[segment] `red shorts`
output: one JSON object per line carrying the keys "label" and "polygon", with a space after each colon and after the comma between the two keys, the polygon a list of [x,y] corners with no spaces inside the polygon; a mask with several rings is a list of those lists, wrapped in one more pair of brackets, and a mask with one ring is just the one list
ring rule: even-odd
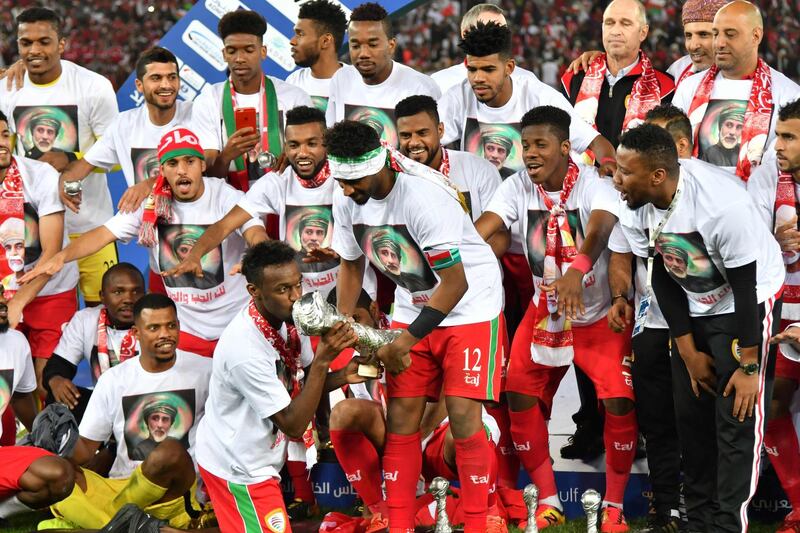
{"label": "red shorts", "polygon": [[17,327],[27,338],[31,348],[32,357],[37,358],[49,359],[55,350],[62,334],[63,328],[70,320],[77,310],[77,297],[74,289],[58,294],[38,297],[31,301],[23,310],[23,320]]}
{"label": "red shorts", "polygon": [[[777,355],[775,369],[775,377],[778,378],[778,377],[791,380],[796,382],[800,382],[800,363],[787,358],[781,353],[781,347],[780,343],[777,347]],[[783,331],[792,324],[796,322],[792,320],[781,320],[780,331]]]}
{"label": "red shorts", "polygon": [[[413,347],[410,352],[412,362],[410,367],[398,375],[386,374],[388,397],[426,397],[431,401],[438,401],[443,385],[445,395],[482,400],[498,401],[501,388],[501,368],[507,343],[504,317],[501,315],[490,321],[461,325],[438,327]],[[392,328],[408,328],[405,324],[393,322]]]}
{"label": "red shorts", "polygon": [[213,340],[207,340],[183,331],[181,331],[179,338],[178,348],[182,350],[190,352],[206,357],[212,357],[219,339]]}
{"label": "red shorts", "polygon": [[527,259],[524,254],[507,253],[502,256],[501,263],[504,276],[504,286],[506,297],[506,301],[516,302],[520,309],[524,312],[531,302],[535,292],[532,273],[529,265]]}
{"label": "red shorts", "polygon": [[[630,371],[631,333],[630,329],[617,334],[610,330],[605,317],[589,325],[573,327],[574,351],[574,364],[586,373],[595,385],[598,399],[625,398],[633,400],[634,396]],[[530,305],[517,331],[512,347],[505,390],[539,398],[543,403],[547,413],[551,410],[553,398],[561,381],[570,366],[552,367],[539,364],[532,360],[530,347],[537,307]]]}
{"label": "red shorts", "polygon": [[458,479],[457,475],[446,462],[444,455],[446,436],[450,426],[449,423],[440,424],[434,431],[427,442],[422,455],[422,474],[426,481],[430,481],[435,477],[440,476],[449,480]]}
{"label": "red shorts", "polygon": [[237,533],[255,531],[282,533],[292,531],[285,508],[279,481],[276,477],[259,483],[245,485],[227,481],[212,474],[199,466],[199,470],[208,492],[222,533]]}
{"label": "red shorts", "polygon": [[33,462],[42,457],[54,456],[55,455],[46,450],[30,446],[5,446],[0,448],[0,462],[3,466],[0,470],[0,501],[6,500],[22,490],[19,484],[19,480]]}

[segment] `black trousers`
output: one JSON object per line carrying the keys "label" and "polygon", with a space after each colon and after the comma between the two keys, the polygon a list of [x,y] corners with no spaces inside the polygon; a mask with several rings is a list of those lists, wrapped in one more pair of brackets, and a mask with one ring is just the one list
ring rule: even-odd
{"label": "black trousers", "polygon": [[680,494],[680,447],[677,430],[673,394],[669,330],[646,328],[632,340],[633,360],[631,368],[636,401],[636,410],[639,429],[646,441],[647,459],[655,509],[660,515],[669,515],[670,511],[678,509]]}
{"label": "black trousers", "polygon": [[759,346],[760,380],[760,398],[753,416],[742,422],[732,416],[735,393],[723,398],[723,392],[732,374],[738,371],[739,363],[734,351],[738,325],[734,314],[692,318],[692,331],[697,349],[711,356],[714,360],[717,383],[716,398],[703,390],[698,399],[693,394],[687,370],[673,343],[672,370],[677,424],[683,460],[684,492],[690,531],[739,532],[746,529],[747,506],[756,488],[760,463],[760,453],[774,375],[775,357],[775,346],[766,347],[768,338],[779,331],[781,303],[778,299],[767,317],[765,304],[759,305],[759,316],[762,326],[762,341]]}

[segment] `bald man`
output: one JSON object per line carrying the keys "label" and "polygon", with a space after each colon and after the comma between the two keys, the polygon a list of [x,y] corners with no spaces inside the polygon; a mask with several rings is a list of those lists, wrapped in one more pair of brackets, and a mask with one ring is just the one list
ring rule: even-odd
{"label": "bald man", "polygon": [[[751,173],[760,163],[765,149],[774,143],[777,118],[776,107],[781,107],[800,96],[800,86],[766,64],[758,55],[758,47],[763,37],[763,20],[757,7],[750,2],[735,0],[718,10],[712,22],[714,63],[708,70],[685,79],[676,92],[673,103],[688,115],[692,124],[694,140],[694,156],[722,167],[747,182]],[[737,125],[741,130],[736,159],[719,164],[717,145],[726,143],[724,137],[729,134],[730,123],[723,132],[724,120],[720,120],[723,113],[728,117],[737,117]]]}
{"label": "bald man", "polygon": [[615,146],[620,135],[628,129],[642,123],[648,111],[662,103],[669,103],[674,89],[674,82],[670,76],[654,69],[648,57],[641,49],[641,44],[647,36],[649,27],[644,6],[637,0],[613,0],[603,14],[602,36],[605,53],[597,56],[589,65],[585,72],[575,73],[569,69],[562,78],[563,91],[574,107],[579,116],[592,125]]}

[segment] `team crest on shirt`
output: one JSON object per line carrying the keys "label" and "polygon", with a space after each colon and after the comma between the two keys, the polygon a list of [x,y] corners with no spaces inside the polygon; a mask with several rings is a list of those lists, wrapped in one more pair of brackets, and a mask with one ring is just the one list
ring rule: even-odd
{"label": "team crest on shirt", "polygon": [[733,357],[737,362],[741,362],[741,349],[739,345],[739,338],[734,338],[731,343],[731,353]]}
{"label": "team crest on shirt", "polygon": [[366,124],[370,126],[378,133],[382,140],[394,148],[399,145],[399,139],[395,125],[394,110],[363,105],[357,105],[345,104],[345,120],[352,120]]}
{"label": "team crest on shirt", "polygon": [[522,169],[524,165],[522,157],[520,123],[483,123],[474,118],[467,118],[464,131],[463,150],[488,160],[495,166],[503,179]]}
{"label": "team crest on shirt", "polygon": [[286,531],[287,520],[284,511],[280,508],[276,508],[269,512],[264,518],[264,522],[270,532],[277,533],[282,533]]}
{"label": "team crest on shirt", "polygon": [[17,138],[17,142],[21,144],[26,157],[38,159],[48,152],[75,152],[79,150],[78,110],[76,105],[65,105],[61,106],[47,105],[45,106],[17,106],[13,112]]}
{"label": "team crest on shirt", "polygon": [[139,183],[144,180],[157,177],[160,173],[160,166],[158,160],[156,149],[138,148],[131,148],[131,159],[133,167],[134,176],[134,183]]}
{"label": "team crest on shirt", "polygon": [[393,281],[413,294],[431,290],[436,286],[437,280],[423,253],[412,239],[406,225],[393,225],[369,226],[362,224],[354,224],[353,232],[363,253],[378,270]]}
{"label": "team crest on shirt", "polygon": [[[176,266],[189,254],[196,243],[210,225],[188,224],[158,224],[158,253],[159,267],[162,272]],[[174,288],[185,287],[199,289],[210,289],[222,284],[224,280],[224,272],[222,246],[218,245],[202,257],[201,264],[204,276],[200,278],[190,275],[184,275],[163,278],[166,287]]]}
{"label": "team crest on shirt", "polygon": [[191,389],[156,392],[122,397],[122,408],[124,419],[124,436],[129,458],[135,461],[143,461],[156,446],[168,437],[178,440],[188,451],[189,445],[188,436],[195,420],[195,391]]}

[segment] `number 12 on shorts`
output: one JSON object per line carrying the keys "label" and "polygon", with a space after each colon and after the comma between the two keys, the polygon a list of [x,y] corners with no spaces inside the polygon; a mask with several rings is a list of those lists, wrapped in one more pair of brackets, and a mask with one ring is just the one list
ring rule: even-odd
{"label": "number 12 on shorts", "polygon": [[[471,348],[464,348],[464,366],[463,371],[468,372],[481,372],[481,365],[480,363],[482,354],[480,348],[469,349]],[[475,361],[474,365],[470,365],[471,357]]]}

